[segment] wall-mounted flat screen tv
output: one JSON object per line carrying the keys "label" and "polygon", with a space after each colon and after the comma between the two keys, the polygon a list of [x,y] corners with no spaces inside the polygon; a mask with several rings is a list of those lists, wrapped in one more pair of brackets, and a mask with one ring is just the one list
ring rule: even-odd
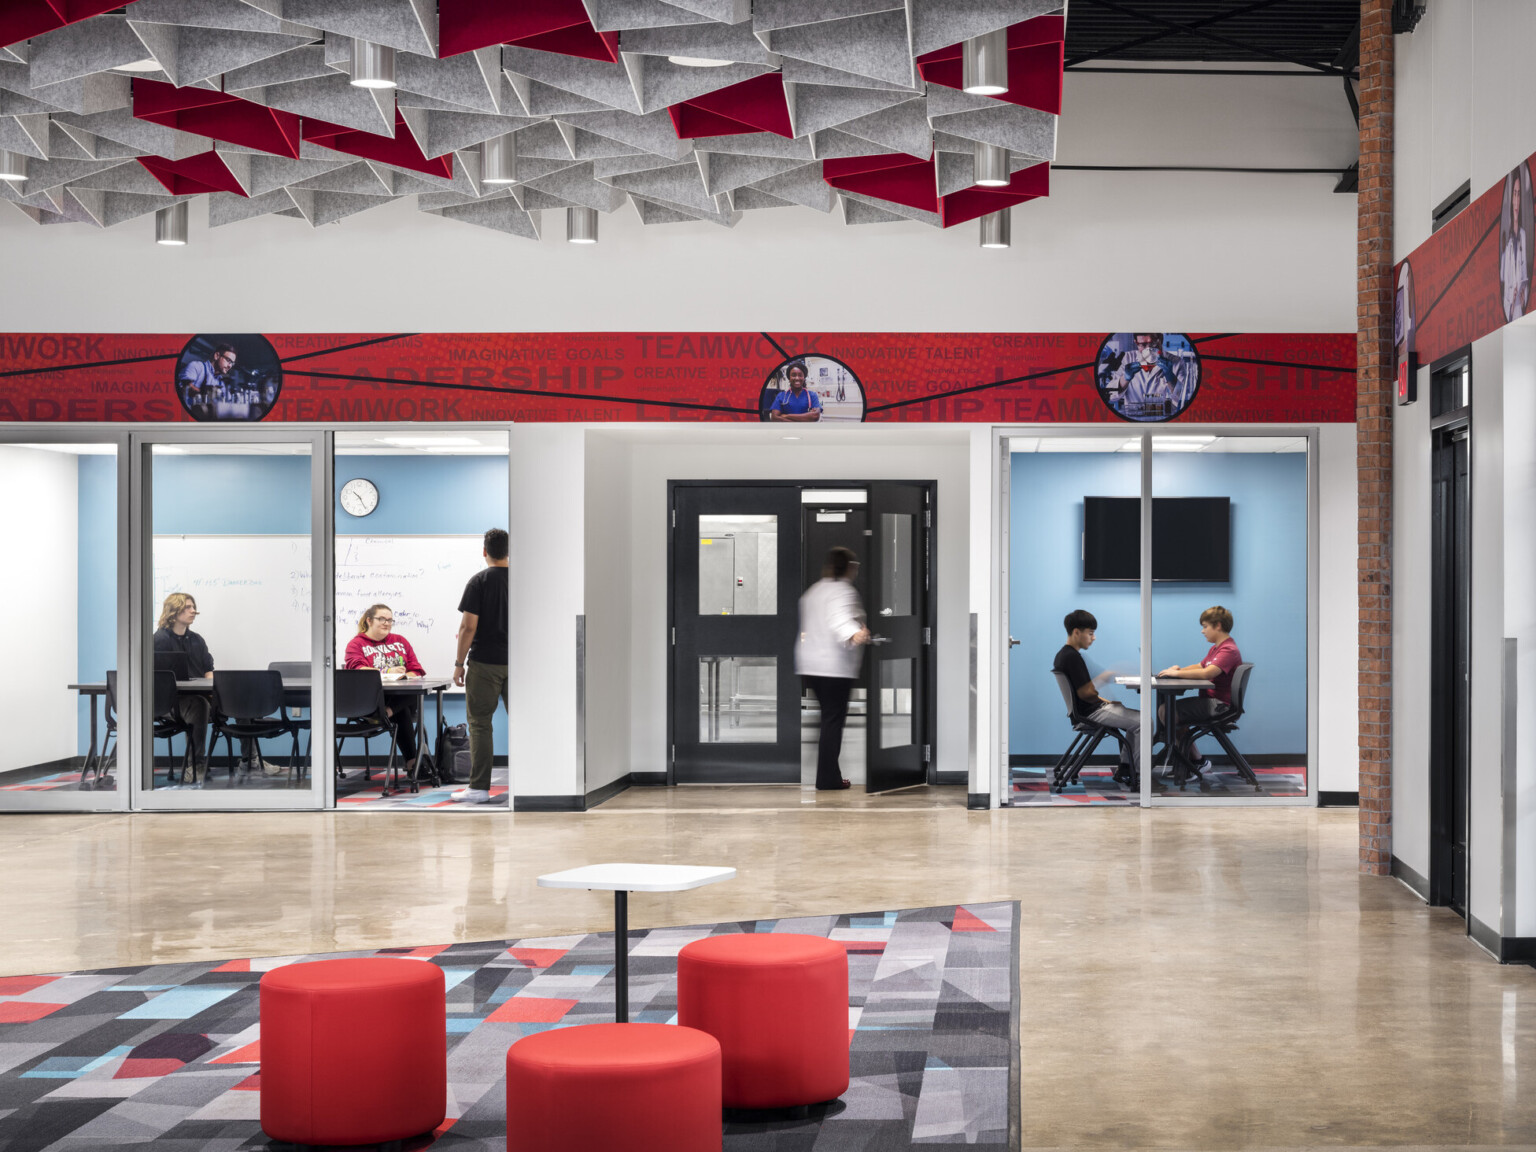
{"label": "wall-mounted flat screen tv", "polygon": [[[1153,498],[1153,582],[1194,582],[1225,583],[1230,581],[1231,510],[1229,498]],[[1084,497],[1083,574],[1084,581],[1137,581],[1140,577],[1140,502],[1139,498]]]}

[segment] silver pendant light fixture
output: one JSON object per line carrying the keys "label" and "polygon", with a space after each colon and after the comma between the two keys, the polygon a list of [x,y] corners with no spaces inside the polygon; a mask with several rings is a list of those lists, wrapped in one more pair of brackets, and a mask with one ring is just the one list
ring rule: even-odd
{"label": "silver pendant light fixture", "polygon": [[594,208],[573,206],[567,208],[567,241],[574,244],[596,244],[598,239],[598,213]]}
{"label": "silver pendant light fixture", "polygon": [[985,248],[1008,248],[1011,244],[1011,208],[1006,208],[980,217],[980,247]]}
{"label": "silver pendant light fixture", "polygon": [[502,186],[516,183],[516,155],[514,134],[510,132],[481,142],[481,184]]}
{"label": "silver pendant light fixture", "polygon": [[373,89],[391,89],[396,87],[395,72],[395,50],[390,47],[354,37],[352,43],[351,84],[357,87]]}
{"label": "silver pendant light fixture", "polygon": [[1010,165],[1011,161],[1009,149],[978,141],[975,145],[975,183],[980,186],[989,187],[1006,187],[1011,181]]}
{"label": "silver pendant light fixture", "polygon": [[182,201],[173,205],[157,210],[155,217],[155,239],[158,244],[173,246],[181,246],[186,244],[188,239],[188,201]]}
{"label": "silver pendant light fixture", "polygon": [[978,95],[999,95],[1008,91],[1007,30],[999,30],[966,40],[963,45],[962,66],[963,70],[962,87],[965,92]]}
{"label": "silver pendant light fixture", "polygon": [[25,181],[27,177],[27,165],[28,157],[23,154],[0,149],[0,180],[5,180],[19,182]]}

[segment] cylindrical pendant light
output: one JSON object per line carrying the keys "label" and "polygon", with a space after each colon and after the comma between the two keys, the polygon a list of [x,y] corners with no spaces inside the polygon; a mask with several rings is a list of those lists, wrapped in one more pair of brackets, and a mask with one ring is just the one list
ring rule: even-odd
{"label": "cylindrical pendant light", "polygon": [[157,244],[178,246],[186,244],[188,239],[188,201],[182,201],[171,206],[157,210],[155,218],[155,236]]}
{"label": "cylindrical pendant light", "polygon": [[578,244],[596,244],[598,239],[598,213],[594,208],[572,206],[567,208],[567,242]]}
{"label": "cylindrical pendant light", "polygon": [[352,45],[351,85],[364,88],[383,89],[396,87],[395,74],[395,52],[393,48],[354,37]]}
{"label": "cylindrical pendant light", "polygon": [[964,41],[963,47],[963,91],[979,95],[998,95],[1008,91],[1007,32],[1005,28]]}
{"label": "cylindrical pendant light", "polygon": [[997,187],[1006,186],[1011,182],[1010,155],[1008,148],[983,143],[978,141],[975,146],[975,183],[980,186]]}
{"label": "cylindrical pendant light", "polygon": [[0,149],[0,179],[20,182],[27,179],[27,165],[28,157],[23,154]]}
{"label": "cylindrical pendant light", "polygon": [[1006,208],[980,217],[980,246],[984,248],[1009,248],[1011,243],[1011,209]]}
{"label": "cylindrical pendant light", "polygon": [[510,132],[481,142],[481,183],[487,185],[508,185],[516,182],[516,157],[514,135]]}

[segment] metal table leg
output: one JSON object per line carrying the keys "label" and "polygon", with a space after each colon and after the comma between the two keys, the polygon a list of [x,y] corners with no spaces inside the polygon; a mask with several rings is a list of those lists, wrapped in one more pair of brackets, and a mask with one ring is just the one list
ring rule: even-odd
{"label": "metal table leg", "polygon": [[615,1017],[616,1023],[628,1023],[628,957],[627,892],[615,889],[615,970],[616,1000]]}

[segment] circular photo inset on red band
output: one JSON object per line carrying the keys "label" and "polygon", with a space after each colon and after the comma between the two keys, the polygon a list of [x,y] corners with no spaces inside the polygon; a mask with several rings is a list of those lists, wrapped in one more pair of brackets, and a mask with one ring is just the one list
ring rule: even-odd
{"label": "circular photo inset on red band", "polygon": [[174,384],[183,409],[195,420],[213,422],[250,422],[262,420],[274,407],[282,386],[282,365],[274,346],[260,334],[198,334],[187,343],[176,362]]}
{"label": "circular photo inset on red band", "polygon": [[808,354],[787,360],[771,371],[760,393],[759,408],[761,421],[781,421],[795,423],[838,423],[863,422],[865,415],[865,398],[861,384],[851,368],[838,359],[820,354]]}
{"label": "circular photo inset on red band", "polygon": [[1135,422],[1163,422],[1177,418],[1192,404],[1198,391],[1201,377],[1200,358],[1187,335],[1175,333],[1113,333],[1106,337],[1099,351],[1095,368],[1095,384],[1100,400],[1120,419]]}

